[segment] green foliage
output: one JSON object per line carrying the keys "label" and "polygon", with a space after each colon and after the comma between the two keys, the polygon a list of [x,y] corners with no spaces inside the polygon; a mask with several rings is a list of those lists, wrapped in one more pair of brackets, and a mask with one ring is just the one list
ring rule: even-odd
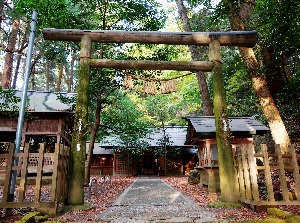
{"label": "green foliage", "polygon": [[75,111],[76,107],[76,96],[75,94],[71,96],[66,96],[65,94],[57,93],[56,92],[57,98],[57,99],[61,101],[61,102],[65,104],[70,105],[71,109],[71,111]]}
{"label": "green foliage", "polygon": [[225,50],[223,50],[223,55],[224,61],[223,68],[223,72],[225,84],[226,95],[228,106],[228,112],[229,116],[251,116],[256,115],[262,118],[262,113],[255,93],[252,87],[250,79],[244,64],[236,48],[228,48]]}
{"label": "green foliage", "polygon": [[289,133],[292,138],[297,137],[295,138],[299,137],[299,133],[300,129],[299,125],[300,119],[299,107],[300,105],[299,101],[300,95],[300,80],[299,75],[296,75],[290,79],[288,83],[283,90],[279,95],[279,99],[278,101],[280,112],[285,118],[285,122],[287,126],[288,126],[290,130]]}
{"label": "green foliage", "polygon": [[284,211],[280,209],[276,208],[267,208],[267,213],[271,215],[273,215],[277,217],[285,218],[289,216],[292,216],[292,213],[287,211]]}
{"label": "green foliage", "polygon": [[1,86],[0,87],[0,114],[4,114],[9,116],[12,117],[17,117],[19,110],[19,106],[16,104],[22,100],[19,97],[15,96],[15,90],[9,89],[3,90]]}
{"label": "green foliage", "polygon": [[28,20],[30,20],[33,10],[38,10],[38,32],[41,32],[42,28],[75,29],[75,28],[79,29],[83,29],[87,24],[85,10],[81,10],[78,6],[71,1],[61,0],[42,0],[44,1],[36,0],[14,0],[14,9],[16,13],[27,16]]}
{"label": "green foliage", "polygon": [[148,145],[147,141],[145,139],[148,132],[149,134],[149,122],[144,118],[144,114],[142,110],[138,108],[136,103],[127,95],[122,94],[122,92],[119,92],[119,97],[115,101],[115,102],[103,110],[102,115],[102,122],[104,126],[109,126],[109,130],[105,133],[112,135],[110,139],[114,140],[109,143],[119,146],[114,151],[130,153],[132,155],[141,155],[147,149]]}

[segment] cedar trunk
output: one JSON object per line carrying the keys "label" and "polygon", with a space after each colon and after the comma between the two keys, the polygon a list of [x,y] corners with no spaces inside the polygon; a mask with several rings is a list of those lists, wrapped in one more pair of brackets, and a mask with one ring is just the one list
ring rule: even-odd
{"label": "cedar trunk", "polygon": [[56,91],[59,92],[61,91],[61,86],[63,74],[63,65],[62,63],[58,65],[58,75],[57,82]]}
{"label": "cedar trunk", "polygon": [[232,150],[230,140],[230,132],[228,119],[226,97],[225,98],[224,80],[222,72],[222,66],[220,50],[220,46],[219,41],[213,40],[209,47],[210,51],[210,60],[214,62],[215,66],[212,72],[213,90],[213,99],[215,119],[216,131],[216,136],[218,151],[219,173],[220,180],[221,198],[222,201],[233,203],[237,202],[237,196],[235,188],[236,188],[234,171],[234,167]]}
{"label": "cedar trunk", "polygon": [[85,166],[86,144],[86,135],[88,131],[88,102],[89,104],[88,94],[90,74],[89,60],[91,52],[91,41],[88,36],[84,36],[81,42],[80,67],[78,75],[78,82],[77,91],[76,106],[74,128],[74,132],[72,141],[72,145],[70,157],[70,169],[69,192],[68,203],[71,205],[80,205],[84,203],[84,182]]}
{"label": "cedar trunk", "polygon": [[[208,88],[205,75],[203,71],[198,71],[197,70],[196,75],[198,81],[198,85],[202,102],[203,104],[203,115],[208,116],[212,116],[213,114],[213,107]],[[177,0],[176,2],[178,10],[184,29],[185,32],[192,32],[189,19],[187,15],[187,11],[186,8],[183,3],[183,0]],[[189,47],[192,58],[196,61],[200,61],[201,59],[196,53],[199,49],[195,46],[194,45],[190,45]]]}
{"label": "cedar trunk", "polygon": [[[261,71],[262,70],[260,66],[252,48],[240,47],[239,49],[243,60],[247,68],[247,70],[251,78],[252,85],[258,97],[260,105],[269,125],[273,139],[275,143],[280,145],[282,153],[288,153],[288,147],[290,143],[290,140],[286,129],[273,98],[270,92],[266,79],[264,75]],[[229,1],[225,1],[225,3],[229,9],[228,16],[231,26],[233,30],[245,30],[244,25],[240,19],[239,15],[236,10],[235,3],[233,0]]]}
{"label": "cedar trunk", "polygon": [[85,165],[85,184],[88,184],[90,180],[91,158],[92,160],[94,146],[96,135],[100,125],[100,118],[102,106],[101,105],[101,99],[99,96],[97,100],[96,116],[95,123],[92,127],[91,135],[90,138],[90,142],[87,157]]}
{"label": "cedar trunk", "polygon": [[13,24],[12,25],[12,29],[11,33],[9,37],[9,42],[7,48],[7,52],[5,56],[5,61],[3,73],[2,78],[2,82],[1,84],[3,89],[7,89],[11,88],[12,75],[13,65],[13,51],[14,51],[17,39],[17,35],[19,30],[19,20],[14,20]]}

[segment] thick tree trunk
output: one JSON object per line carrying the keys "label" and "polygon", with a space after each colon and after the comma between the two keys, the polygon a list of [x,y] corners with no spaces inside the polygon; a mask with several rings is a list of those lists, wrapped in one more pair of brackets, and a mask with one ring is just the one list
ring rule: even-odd
{"label": "thick tree trunk", "polygon": [[267,46],[269,47],[262,47],[262,59],[266,76],[266,77],[270,92],[276,104],[276,102],[278,95],[276,94],[280,93],[285,85],[286,80],[284,75],[282,75],[280,65],[280,61],[276,60],[274,53],[274,50],[272,46]]}
{"label": "thick tree trunk", "polygon": [[[205,73],[201,71],[197,71],[196,73],[196,77],[197,77],[200,94],[202,100],[203,106],[203,115],[208,116],[212,116],[213,114],[213,107],[208,88]],[[190,24],[189,18],[188,17],[186,8],[183,3],[183,0],[176,0],[176,2],[178,10],[184,29],[185,32],[191,32],[192,30]],[[193,60],[198,61],[202,60],[198,56],[197,52],[199,49],[195,46],[190,45],[189,47]]]}
{"label": "thick tree trunk", "polygon": [[89,99],[88,94],[89,90],[90,74],[89,59],[91,55],[91,39],[87,36],[83,36],[81,44],[80,63],[80,67],[78,75],[78,82],[77,91],[76,106],[74,126],[74,131],[73,135],[72,144],[70,156],[70,166],[68,203],[72,205],[80,205],[84,203],[84,184],[85,166],[86,144],[86,136],[89,129],[88,126],[88,107]]}
{"label": "thick tree trunk", "polygon": [[204,72],[196,72],[196,76],[198,81],[198,84],[200,92],[203,105],[203,115],[206,116],[213,116],[213,106],[212,101],[210,97],[210,95],[207,84],[206,79]]}
{"label": "thick tree trunk", "polygon": [[19,19],[18,21],[17,19],[13,21],[11,35],[10,33],[8,46],[7,48],[7,52],[5,56],[5,61],[4,68],[2,76],[2,82],[1,84],[3,89],[7,89],[11,88],[12,75],[13,65],[13,54],[15,47],[17,39],[17,35],[19,30]]}
{"label": "thick tree trunk", "polygon": [[[257,60],[252,48],[239,47],[239,49],[243,60],[247,68],[247,70],[251,78],[252,85],[257,95],[263,112],[268,122],[271,133],[275,144],[279,144],[283,153],[288,153],[288,145],[290,144],[290,140],[284,124],[268,87],[266,79],[264,75],[261,71],[261,68]],[[236,10],[235,4],[234,0],[225,2],[229,10],[228,15],[232,30],[244,30],[245,28]]]}
{"label": "thick tree trunk", "polygon": [[218,151],[219,175],[220,179],[221,199],[223,201],[233,203],[237,202],[238,197],[236,192],[238,191],[236,188],[234,170],[234,166],[232,149],[230,139],[230,131],[227,110],[227,104],[225,95],[224,80],[222,72],[222,66],[220,50],[220,45],[218,41],[214,40],[210,45],[210,60],[214,62],[215,66],[212,72],[213,90],[213,99],[215,119],[216,131],[216,135]]}

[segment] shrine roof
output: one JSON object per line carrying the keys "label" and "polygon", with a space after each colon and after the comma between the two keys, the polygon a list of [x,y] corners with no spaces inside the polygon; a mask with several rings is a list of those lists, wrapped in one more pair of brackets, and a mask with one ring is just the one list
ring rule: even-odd
{"label": "shrine roof", "polygon": [[[73,97],[77,94],[75,93],[55,92],[57,93],[42,91],[27,91],[27,101],[26,110],[30,112],[73,112],[71,104],[66,104],[62,102],[59,98],[59,96],[61,96],[69,98]],[[21,98],[22,96],[22,91],[16,91],[14,95]],[[21,106],[21,102],[17,102],[17,106]]]}
{"label": "shrine roof", "polygon": [[[165,129],[166,130],[166,134],[169,138],[170,144],[170,146],[179,147],[183,147],[193,149],[191,145],[187,145],[185,144],[187,132],[187,126],[166,126]],[[122,143],[118,138],[117,136],[109,136],[104,138],[101,142],[95,143],[94,154],[105,154],[109,151],[108,149],[114,148],[122,145]],[[153,131],[146,136],[146,137],[142,139],[148,143],[148,147],[157,147],[162,146],[160,140],[162,140],[164,135],[163,130],[162,128],[153,128]],[[195,152],[193,151],[186,151],[189,152]]]}
{"label": "shrine roof", "polygon": [[[230,117],[228,118],[229,122],[230,130],[232,134],[256,135],[261,135],[265,134],[269,132],[269,128],[258,121],[252,117]],[[185,117],[184,119],[188,121],[188,125],[193,127],[194,128],[197,135],[215,135],[216,131],[215,122],[215,117],[213,116],[198,116],[196,117]]]}

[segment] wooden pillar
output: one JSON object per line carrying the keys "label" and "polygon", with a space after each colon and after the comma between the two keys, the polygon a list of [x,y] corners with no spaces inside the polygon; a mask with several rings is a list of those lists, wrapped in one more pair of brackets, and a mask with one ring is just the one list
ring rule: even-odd
{"label": "wooden pillar", "polygon": [[213,39],[209,46],[209,51],[210,61],[214,63],[214,67],[212,72],[213,90],[213,99],[215,120],[217,145],[218,149],[219,171],[220,180],[221,198],[222,201],[234,203],[237,202],[237,196],[235,186],[235,180],[234,171],[233,158],[230,140],[230,132],[228,119],[226,97],[225,98],[224,80],[222,72],[222,62],[220,50],[220,44],[217,40]]}
{"label": "wooden pillar", "polygon": [[86,144],[86,136],[89,129],[87,125],[88,121],[88,104],[89,100],[88,95],[89,89],[90,69],[89,62],[91,54],[91,39],[87,36],[83,36],[81,41],[80,62],[80,67],[78,75],[78,83],[77,90],[76,107],[74,125],[74,131],[70,156],[70,173],[69,192],[68,203],[72,205],[80,205],[84,203],[84,178],[85,166]]}

